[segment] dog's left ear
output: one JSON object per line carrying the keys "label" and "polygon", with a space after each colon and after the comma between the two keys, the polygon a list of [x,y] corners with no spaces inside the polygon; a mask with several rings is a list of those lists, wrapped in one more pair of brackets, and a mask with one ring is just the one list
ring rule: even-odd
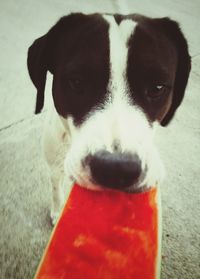
{"label": "dog's left ear", "polygon": [[165,116],[161,123],[162,126],[166,126],[171,120],[176,110],[179,106],[181,103],[183,99],[189,75],[191,68],[191,58],[188,51],[188,47],[187,42],[177,22],[173,21],[168,18],[163,18],[161,19],[156,19],[158,25],[165,33],[175,46],[177,50],[178,58],[178,63],[175,81],[173,96],[171,107]]}
{"label": "dog's left ear", "polygon": [[46,75],[48,70],[47,60],[47,48],[46,50],[47,44],[47,34],[43,36],[34,41],[34,43],[29,47],[28,54],[27,64],[30,77],[33,83],[37,89],[37,96],[35,113],[39,113],[42,109],[44,104],[44,95],[46,79]]}

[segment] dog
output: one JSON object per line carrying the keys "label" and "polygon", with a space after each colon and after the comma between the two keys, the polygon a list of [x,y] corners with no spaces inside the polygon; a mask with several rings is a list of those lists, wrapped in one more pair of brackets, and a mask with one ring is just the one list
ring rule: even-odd
{"label": "dog", "polygon": [[37,90],[36,114],[42,110],[44,102],[44,93],[47,71],[53,74],[53,83],[52,90],[54,105],[48,114],[44,131],[43,144],[45,157],[49,167],[53,192],[52,199],[51,217],[54,225],[58,216],[64,200],[63,189],[63,183],[67,179],[71,184],[75,181],[81,185],[94,190],[109,189],[131,192],[143,191],[147,188],[160,182],[163,176],[163,166],[154,142],[154,134],[157,125],[165,126],[170,122],[183,99],[191,67],[191,60],[188,50],[188,44],[177,22],[167,18],[151,18],[136,14],[125,15],[115,14],[91,14],[73,13],[63,17],[43,36],[34,41],[28,51],[28,68],[31,79]]}

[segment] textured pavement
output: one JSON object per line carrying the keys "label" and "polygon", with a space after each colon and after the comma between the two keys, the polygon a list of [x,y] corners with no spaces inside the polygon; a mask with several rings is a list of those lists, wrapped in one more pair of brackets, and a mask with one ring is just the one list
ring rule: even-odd
{"label": "textured pavement", "polygon": [[[73,1],[66,0],[54,1],[9,0],[0,2],[0,229],[0,279],[32,279],[52,229],[49,218],[49,207],[51,191],[47,174],[40,150],[40,138],[43,130],[42,125],[45,115],[45,110],[39,117],[33,114],[35,103],[35,90],[29,78],[26,66],[27,50],[33,40],[42,35],[62,16],[72,11],[83,12],[122,12],[139,13],[157,17],[168,16],[178,21],[189,42],[190,53],[192,57],[192,71],[184,101],[171,124],[166,128],[159,128],[157,135],[157,141],[167,174],[162,186],[163,221],[162,279],[200,279],[200,162],[200,56],[200,44],[199,27],[200,1],[172,0],[161,1],[157,0],[147,1],[127,0],[126,4],[122,1],[111,0],[91,1]],[[49,74],[46,89],[47,100],[51,98],[51,77]]]}

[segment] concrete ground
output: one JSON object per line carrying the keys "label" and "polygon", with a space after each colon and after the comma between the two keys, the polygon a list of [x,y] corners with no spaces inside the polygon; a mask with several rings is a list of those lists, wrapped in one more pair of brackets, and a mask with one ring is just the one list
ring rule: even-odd
{"label": "concrete ground", "polygon": [[[94,0],[82,1],[62,0],[58,1],[52,0],[21,0],[17,1],[11,0],[4,1],[0,0],[0,7],[0,229],[0,279],[32,279],[52,229],[49,218],[50,185],[40,150],[40,140],[45,112],[38,116],[33,115],[35,103],[35,89],[29,79],[26,67],[27,49],[34,39],[44,34],[59,17],[72,11],[93,12],[135,12],[157,17],[168,16],[180,22],[182,28],[188,40],[192,59],[192,72],[184,101],[175,118],[168,128],[161,128],[158,132],[157,140],[163,160],[166,166],[167,175],[162,187],[163,213],[163,220],[162,279],[200,279],[200,189],[199,185],[200,173],[200,100],[199,96],[200,88],[200,38],[199,34],[200,18],[200,0],[188,1],[184,0],[148,1],[126,0],[126,6],[122,0],[118,5],[116,0]],[[51,77],[49,77],[46,92],[50,99],[50,87]]]}

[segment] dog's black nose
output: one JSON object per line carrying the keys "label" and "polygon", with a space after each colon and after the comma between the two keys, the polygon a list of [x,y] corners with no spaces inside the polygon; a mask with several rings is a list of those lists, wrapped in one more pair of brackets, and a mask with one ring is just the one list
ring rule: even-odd
{"label": "dog's black nose", "polygon": [[96,183],[105,187],[121,189],[126,188],[134,184],[138,179],[141,173],[141,162],[137,155],[135,155],[128,153],[112,153],[105,151],[99,151],[93,155],[89,156],[87,160],[91,170],[91,174],[93,179]]}

